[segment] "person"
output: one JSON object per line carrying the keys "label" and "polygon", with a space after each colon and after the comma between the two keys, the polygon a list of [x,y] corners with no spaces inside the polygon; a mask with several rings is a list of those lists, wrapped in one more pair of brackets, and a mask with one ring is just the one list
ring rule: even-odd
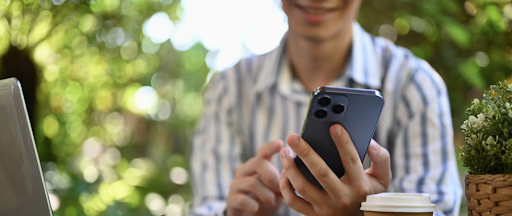
{"label": "person", "polygon": [[[215,76],[207,86],[204,96],[204,113],[192,138],[190,163],[193,181],[193,215],[361,215],[360,204],[370,194],[388,191],[401,192],[428,193],[439,210],[434,215],[458,215],[462,192],[457,170],[453,144],[453,131],[447,89],[441,77],[427,62],[416,57],[406,49],[395,45],[387,39],[372,36],[365,32],[355,20],[362,0],[282,0],[282,8],[288,17],[289,29],[279,46],[269,53],[244,59],[231,68]],[[339,151],[346,173],[342,178],[337,178],[325,163],[299,135],[309,102],[310,93],[318,86],[334,86],[380,90],[386,102],[365,160],[362,165],[348,133],[339,125],[333,125],[330,129],[331,136]],[[298,172],[293,160],[294,152],[301,158],[326,190],[321,190],[312,185]]]}

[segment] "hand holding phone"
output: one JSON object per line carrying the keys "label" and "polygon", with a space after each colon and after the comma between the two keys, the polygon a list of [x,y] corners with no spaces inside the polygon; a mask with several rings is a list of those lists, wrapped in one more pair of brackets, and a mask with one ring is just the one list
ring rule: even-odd
{"label": "hand holding phone", "polygon": [[[384,100],[379,91],[375,90],[360,89],[333,87],[318,87],[312,94],[307,115],[304,122],[301,136],[327,164],[340,179],[345,173],[338,151],[334,142],[329,133],[329,128],[335,124],[339,124],[344,127],[350,136],[359,156],[360,161],[363,161],[372,138],[382,109],[384,105]],[[298,167],[306,178],[317,187],[322,188],[318,181],[313,176],[300,157],[296,157],[295,161]]]}
{"label": "hand holding phone", "polygon": [[[344,216],[363,215],[359,208],[361,204],[365,199],[367,195],[386,191],[391,181],[390,158],[388,151],[380,146],[374,141],[371,142],[368,152],[368,155],[372,161],[371,169],[363,170],[362,164],[359,159],[357,151],[346,130],[337,123],[329,128],[330,135],[334,141],[344,166],[345,175],[339,179],[336,175],[325,162],[311,147],[306,141],[294,133],[288,137],[287,141],[291,149],[297,153],[297,157],[301,157],[304,163],[308,168],[324,189],[319,188],[308,181],[297,167],[294,161],[294,157],[289,148],[284,148],[280,153],[280,157],[284,168],[279,182],[281,194],[288,205],[295,210],[305,215],[333,215]],[[303,196],[299,197],[296,192]]]}
{"label": "hand holding phone", "polygon": [[[287,140],[290,147],[298,156],[293,156],[289,147],[281,150],[280,157],[284,168],[281,175],[280,183],[280,189],[286,203],[295,210],[306,215],[357,215],[362,214],[359,210],[360,204],[365,199],[367,195],[386,191],[391,181],[390,160],[389,152],[371,139],[383,104],[382,96],[375,91],[328,87],[317,88],[313,94],[301,137],[295,134],[290,135]],[[370,169],[363,170],[362,161],[368,148],[368,154],[373,163]],[[298,197],[294,190],[298,192],[302,197]]]}

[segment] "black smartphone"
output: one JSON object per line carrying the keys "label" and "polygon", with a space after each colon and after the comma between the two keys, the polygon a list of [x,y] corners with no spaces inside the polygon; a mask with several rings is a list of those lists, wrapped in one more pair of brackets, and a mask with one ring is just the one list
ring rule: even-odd
{"label": "black smartphone", "polygon": [[[329,128],[335,124],[339,124],[344,127],[349,134],[358,152],[361,162],[363,161],[377,125],[380,114],[384,105],[384,100],[380,92],[375,90],[323,86],[314,90],[311,97],[307,114],[302,129],[301,136],[327,164],[340,179],[345,173],[338,150],[330,135]],[[296,157],[295,162],[302,173],[310,182],[320,188],[322,187],[303,162],[300,157]]]}

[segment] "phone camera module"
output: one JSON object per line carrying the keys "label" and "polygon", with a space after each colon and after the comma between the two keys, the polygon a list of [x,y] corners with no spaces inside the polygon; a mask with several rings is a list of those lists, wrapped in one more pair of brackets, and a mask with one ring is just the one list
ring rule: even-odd
{"label": "phone camera module", "polygon": [[321,119],[325,118],[327,115],[327,110],[323,109],[318,109],[314,114],[316,118]]}
{"label": "phone camera module", "polygon": [[326,96],[322,96],[318,101],[318,103],[319,105],[324,107],[327,106],[331,103],[331,99],[330,98]]}
{"label": "phone camera module", "polygon": [[345,108],[343,104],[337,104],[332,107],[332,112],[336,114],[340,114],[344,112]]}

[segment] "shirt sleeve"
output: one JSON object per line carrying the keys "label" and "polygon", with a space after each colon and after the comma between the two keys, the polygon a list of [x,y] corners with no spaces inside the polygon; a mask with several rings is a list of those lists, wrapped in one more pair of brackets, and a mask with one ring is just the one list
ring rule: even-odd
{"label": "shirt sleeve", "polygon": [[226,72],[222,72],[215,76],[209,84],[204,93],[204,108],[202,117],[196,127],[191,144],[191,149],[190,166],[192,175],[193,187],[193,192],[192,215],[223,215],[226,207],[226,200],[230,183],[234,176],[235,169],[241,164],[239,137],[234,122],[234,98],[232,88],[233,88],[226,77]]}
{"label": "shirt sleeve", "polygon": [[390,187],[393,191],[415,193],[426,193],[431,196],[432,202],[436,204],[438,211],[434,214],[438,216],[447,215],[458,215],[462,196],[462,190],[457,170],[453,139],[453,129],[447,90],[442,78],[426,62],[420,61],[418,68],[412,70],[410,77],[405,79],[402,89],[397,100],[395,124],[398,128],[395,134],[392,159],[393,180]]}

